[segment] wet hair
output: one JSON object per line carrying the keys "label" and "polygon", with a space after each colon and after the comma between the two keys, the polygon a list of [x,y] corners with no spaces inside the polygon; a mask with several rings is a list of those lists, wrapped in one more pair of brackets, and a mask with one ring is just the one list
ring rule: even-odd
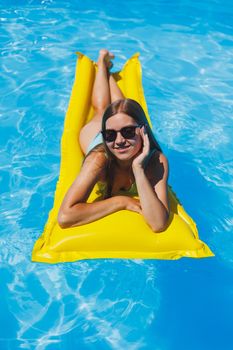
{"label": "wet hair", "polygon": [[[144,166],[146,167],[152,155],[157,152],[162,152],[162,150],[154,136],[143,109],[139,103],[132,99],[127,98],[125,99],[119,99],[108,105],[103,115],[102,122],[102,131],[106,130],[106,121],[111,117],[119,113],[123,113],[128,115],[136,121],[138,125],[145,125],[148,135],[150,143],[150,152],[145,162]],[[107,198],[111,196],[112,189],[114,177],[113,174],[113,168],[115,161],[115,157],[109,149],[104,140],[102,145],[98,145],[89,152],[105,152],[107,160],[106,168],[107,188],[105,198]]]}

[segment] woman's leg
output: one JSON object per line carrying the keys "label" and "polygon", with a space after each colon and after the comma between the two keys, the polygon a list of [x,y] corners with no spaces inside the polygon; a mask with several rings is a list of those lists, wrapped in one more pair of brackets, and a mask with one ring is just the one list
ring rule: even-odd
{"label": "woman's leg", "polygon": [[98,67],[93,87],[92,98],[92,104],[94,108],[95,112],[92,120],[83,127],[80,132],[79,138],[80,146],[85,154],[90,143],[100,130],[101,128],[102,117],[103,113],[107,106],[107,105],[111,103],[111,99],[109,81],[109,75],[108,68],[110,60],[115,57],[107,50],[100,50],[99,57],[97,63]]}
{"label": "woman's leg", "polygon": [[111,103],[119,99],[123,99],[124,97],[124,96],[122,92],[118,86],[113,76],[110,73],[109,78],[109,83],[111,99]]}

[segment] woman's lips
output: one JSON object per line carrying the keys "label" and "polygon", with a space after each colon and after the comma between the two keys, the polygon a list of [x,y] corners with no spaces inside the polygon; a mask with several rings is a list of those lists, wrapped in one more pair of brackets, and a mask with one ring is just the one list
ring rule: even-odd
{"label": "woman's lips", "polygon": [[120,153],[124,153],[125,151],[129,149],[130,146],[122,146],[124,147],[119,147],[115,148],[116,151]]}

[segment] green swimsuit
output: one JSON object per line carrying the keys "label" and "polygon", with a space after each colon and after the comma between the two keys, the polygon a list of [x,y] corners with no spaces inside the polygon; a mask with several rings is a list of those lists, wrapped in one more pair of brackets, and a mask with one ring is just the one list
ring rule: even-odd
{"label": "green swimsuit", "polygon": [[[138,196],[137,187],[135,181],[130,187],[129,189],[125,190],[120,190],[115,194],[113,195],[123,195],[132,197],[134,196]],[[97,193],[98,193],[98,195],[104,196],[106,192],[107,187],[106,183],[98,182],[97,184],[99,189]]]}

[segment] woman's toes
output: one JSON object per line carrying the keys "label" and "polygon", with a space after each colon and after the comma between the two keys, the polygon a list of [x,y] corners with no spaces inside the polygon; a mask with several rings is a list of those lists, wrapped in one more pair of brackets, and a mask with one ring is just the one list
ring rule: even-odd
{"label": "woman's toes", "polygon": [[115,55],[111,52],[109,52],[109,57],[110,59],[114,59],[115,57]]}
{"label": "woman's toes", "polygon": [[101,49],[99,52],[99,57],[104,58],[109,55],[109,53],[107,49]]}
{"label": "woman's toes", "polygon": [[110,70],[113,66],[113,62],[109,61],[107,64],[107,68]]}
{"label": "woman's toes", "polygon": [[111,59],[114,59],[114,54],[110,52],[106,49],[101,49],[99,52],[99,56],[97,64],[98,66],[98,63],[104,62],[107,68],[110,69],[112,68],[113,64],[111,61]]}

